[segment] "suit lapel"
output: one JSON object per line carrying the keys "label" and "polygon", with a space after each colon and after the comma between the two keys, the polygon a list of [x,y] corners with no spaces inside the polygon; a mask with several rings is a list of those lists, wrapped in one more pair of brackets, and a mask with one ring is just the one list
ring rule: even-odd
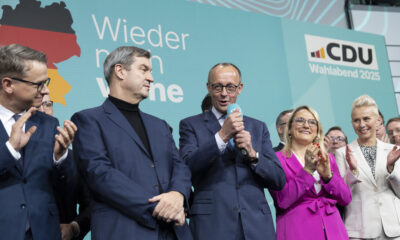
{"label": "suit lapel", "polygon": [[[35,132],[31,137],[29,141],[23,150],[23,168],[26,173],[26,170],[31,161],[30,160],[30,156],[34,155],[32,154],[31,154],[33,146],[30,142],[36,139],[38,134],[39,133]],[[30,117],[27,121],[25,125],[25,132],[29,130],[32,126],[36,126],[37,130],[36,131],[40,131],[39,128],[39,121],[38,123],[39,118],[38,118],[35,113],[34,115]]]}
{"label": "suit lapel", "polygon": [[107,100],[103,103],[103,106],[104,110],[107,115],[107,117],[123,130],[142,150],[150,159],[150,155],[147,151],[139,137],[133,128],[125,117],[109,99],[105,99]]}
{"label": "suit lapel", "polygon": [[389,174],[387,170],[387,157],[388,153],[392,150],[393,145],[387,145],[382,142],[379,140],[377,140],[377,156],[375,168],[375,172],[377,177],[376,181],[378,185],[383,186],[381,183],[385,182],[387,177]]}
{"label": "suit lapel", "polygon": [[[301,169],[303,169],[302,163],[301,165],[299,158],[298,160],[296,156],[293,152],[290,158],[286,158],[286,160],[288,168],[290,168],[293,173],[293,176],[295,176],[297,172],[301,171]],[[314,185],[309,189],[315,194],[316,195],[317,195]]]}
{"label": "suit lapel", "polygon": [[[372,173],[371,169],[363,155],[360,147],[356,139],[349,145],[351,151],[353,152],[354,156],[357,160],[357,164],[359,169],[360,170],[364,173],[371,182],[376,186],[376,182],[372,174]],[[378,156],[378,151],[377,153],[377,158]]]}
{"label": "suit lapel", "polygon": [[155,125],[150,117],[146,114],[139,110],[139,113],[142,119],[147,136],[148,137],[149,145],[153,159],[154,162],[157,162],[159,158],[161,157],[157,155],[162,151],[157,150],[160,146],[160,143],[159,139],[161,138],[160,133],[160,129],[157,128],[157,125]]}
{"label": "suit lapel", "polygon": [[214,134],[220,130],[221,128],[221,126],[215,116],[212,112],[213,111],[208,111],[204,113],[203,114],[203,118],[207,127],[212,134]]}
{"label": "suit lapel", "polygon": [[[3,145],[4,144],[8,141],[9,137],[9,136],[6,131],[4,127],[4,126],[0,120],[0,141]],[[21,165],[20,164],[16,164],[15,167],[21,175],[23,170]]]}

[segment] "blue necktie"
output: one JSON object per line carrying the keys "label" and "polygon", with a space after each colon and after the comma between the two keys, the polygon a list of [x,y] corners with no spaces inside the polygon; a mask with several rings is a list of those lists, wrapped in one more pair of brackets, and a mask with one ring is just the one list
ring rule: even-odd
{"label": "blue necktie", "polygon": [[[30,228],[29,218],[29,214],[27,211],[27,220],[25,228],[25,231],[28,231]],[[23,168],[24,161],[23,160],[24,153],[23,155],[24,151],[24,149],[23,147],[20,151],[21,156],[20,161],[20,162]],[[18,119],[22,116],[18,114],[15,114],[12,116],[16,123],[18,120]]]}

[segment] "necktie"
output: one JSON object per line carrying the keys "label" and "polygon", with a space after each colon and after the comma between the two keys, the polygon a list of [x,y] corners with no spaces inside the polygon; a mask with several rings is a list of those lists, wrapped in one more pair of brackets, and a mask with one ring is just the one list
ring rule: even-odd
{"label": "necktie", "polygon": [[[30,229],[29,214],[27,211],[27,219],[25,229],[26,232]],[[24,148],[23,147],[20,151],[21,155],[20,162],[23,168],[24,161],[23,163],[24,152]],[[15,121],[17,122],[18,120],[21,116],[22,115],[16,114],[15,114],[12,116]]]}
{"label": "necktie", "polygon": [[[15,122],[19,121],[17,120],[22,116],[18,114],[14,114],[12,117],[15,121]],[[23,168],[23,152],[24,152],[22,148],[20,151],[21,156],[20,161],[20,162]]]}

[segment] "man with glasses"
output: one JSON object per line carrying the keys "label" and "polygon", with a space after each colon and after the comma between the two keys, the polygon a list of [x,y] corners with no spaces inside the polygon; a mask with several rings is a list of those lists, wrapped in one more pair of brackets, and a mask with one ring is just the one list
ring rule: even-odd
{"label": "man with glasses", "polygon": [[[238,110],[226,116],[228,105],[235,103],[243,88],[240,70],[232,63],[219,63],[212,67],[208,77],[207,88],[211,98],[212,106],[211,110],[185,119],[180,122],[180,154],[189,166],[192,173],[192,181],[194,189],[190,210],[191,215],[190,224],[194,239],[204,240],[219,239],[241,240],[246,239],[256,240],[267,239],[275,239],[275,232],[271,215],[264,193],[264,188],[276,190],[282,189],[285,183],[285,176],[280,164],[272,148],[267,127],[263,122],[246,116],[242,116]],[[241,149],[246,150],[247,154],[243,155]],[[234,139],[234,144],[229,140]]]}
{"label": "man with glasses", "polygon": [[388,120],[386,127],[386,130],[391,144],[396,144],[394,145],[400,146],[400,119],[399,117],[395,117]]}
{"label": "man with glasses", "polygon": [[281,150],[284,148],[285,144],[284,133],[287,123],[287,122],[291,115],[293,111],[293,109],[289,109],[291,110],[286,110],[281,112],[278,116],[276,120],[276,129],[278,133],[280,140],[279,144],[272,149],[276,152],[282,151]]}
{"label": "man with glasses", "polygon": [[61,179],[68,179],[70,158],[67,148],[72,141],[77,130],[76,126],[70,121],[64,121],[64,129],[60,128],[57,119],[36,111],[41,104],[43,97],[49,94],[47,86],[50,80],[47,75],[46,56],[41,52],[16,44],[0,47],[0,50],[0,135],[0,239],[27,240],[31,239],[40,240],[56,240],[61,239],[57,208],[53,193],[54,182]]}
{"label": "man with glasses", "polygon": [[333,126],[335,127],[332,127],[326,132],[324,140],[325,147],[329,153],[333,154],[334,155],[337,149],[338,149],[345,146],[348,143],[347,138],[341,128],[337,126]]}

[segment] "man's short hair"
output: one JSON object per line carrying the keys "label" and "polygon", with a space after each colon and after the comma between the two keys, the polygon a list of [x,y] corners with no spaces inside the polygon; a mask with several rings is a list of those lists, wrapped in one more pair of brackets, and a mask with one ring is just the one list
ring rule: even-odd
{"label": "man's short hair", "polygon": [[7,45],[0,47],[0,80],[6,77],[15,77],[22,78],[26,77],[26,73],[30,70],[30,64],[26,64],[27,61],[37,61],[42,63],[47,64],[47,59],[46,55],[42,52],[32,49],[28,47],[17,44],[10,44],[12,45]]}
{"label": "man's short hair", "polygon": [[284,116],[289,113],[292,113],[293,111],[293,109],[288,109],[290,110],[285,110],[280,113],[276,119],[276,127],[278,127],[281,123],[281,121],[283,117]]}
{"label": "man's short hair", "polygon": [[202,111],[203,112],[204,112],[211,109],[212,105],[212,102],[210,94],[207,93],[203,100],[202,101],[201,107]]}
{"label": "man's short hair", "polygon": [[134,57],[145,57],[149,59],[151,58],[151,53],[146,50],[137,47],[131,46],[121,46],[116,49],[109,54],[106,58],[103,66],[104,68],[104,72],[105,78],[109,86],[110,84],[112,75],[114,72],[114,68],[116,64],[122,64],[125,69],[130,70],[130,66],[132,65],[134,61]]}
{"label": "man's short hair", "polygon": [[388,125],[392,122],[400,122],[400,117],[396,117],[389,119],[386,125],[386,132],[387,130]]}
{"label": "man's short hair", "polygon": [[326,137],[329,133],[330,132],[336,130],[342,132],[345,138],[345,143],[348,144],[347,136],[346,135],[341,128],[342,127],[336,126],[331,127],[326,133],[325,135]]}
{"label": "man's short hair", "polygon": [[239,77],[239,82],[241,82],[241,73],[240,69],[237,66],[232,63],[222,62],[223,63],[218,63],[213,66],[209,71],[208,78],[208,82],[211,82],[213,77],[213,73],[214,69],[216,69],[218,67],[226,67],[230,66],[234,68],[235,68],[238,73]]}

